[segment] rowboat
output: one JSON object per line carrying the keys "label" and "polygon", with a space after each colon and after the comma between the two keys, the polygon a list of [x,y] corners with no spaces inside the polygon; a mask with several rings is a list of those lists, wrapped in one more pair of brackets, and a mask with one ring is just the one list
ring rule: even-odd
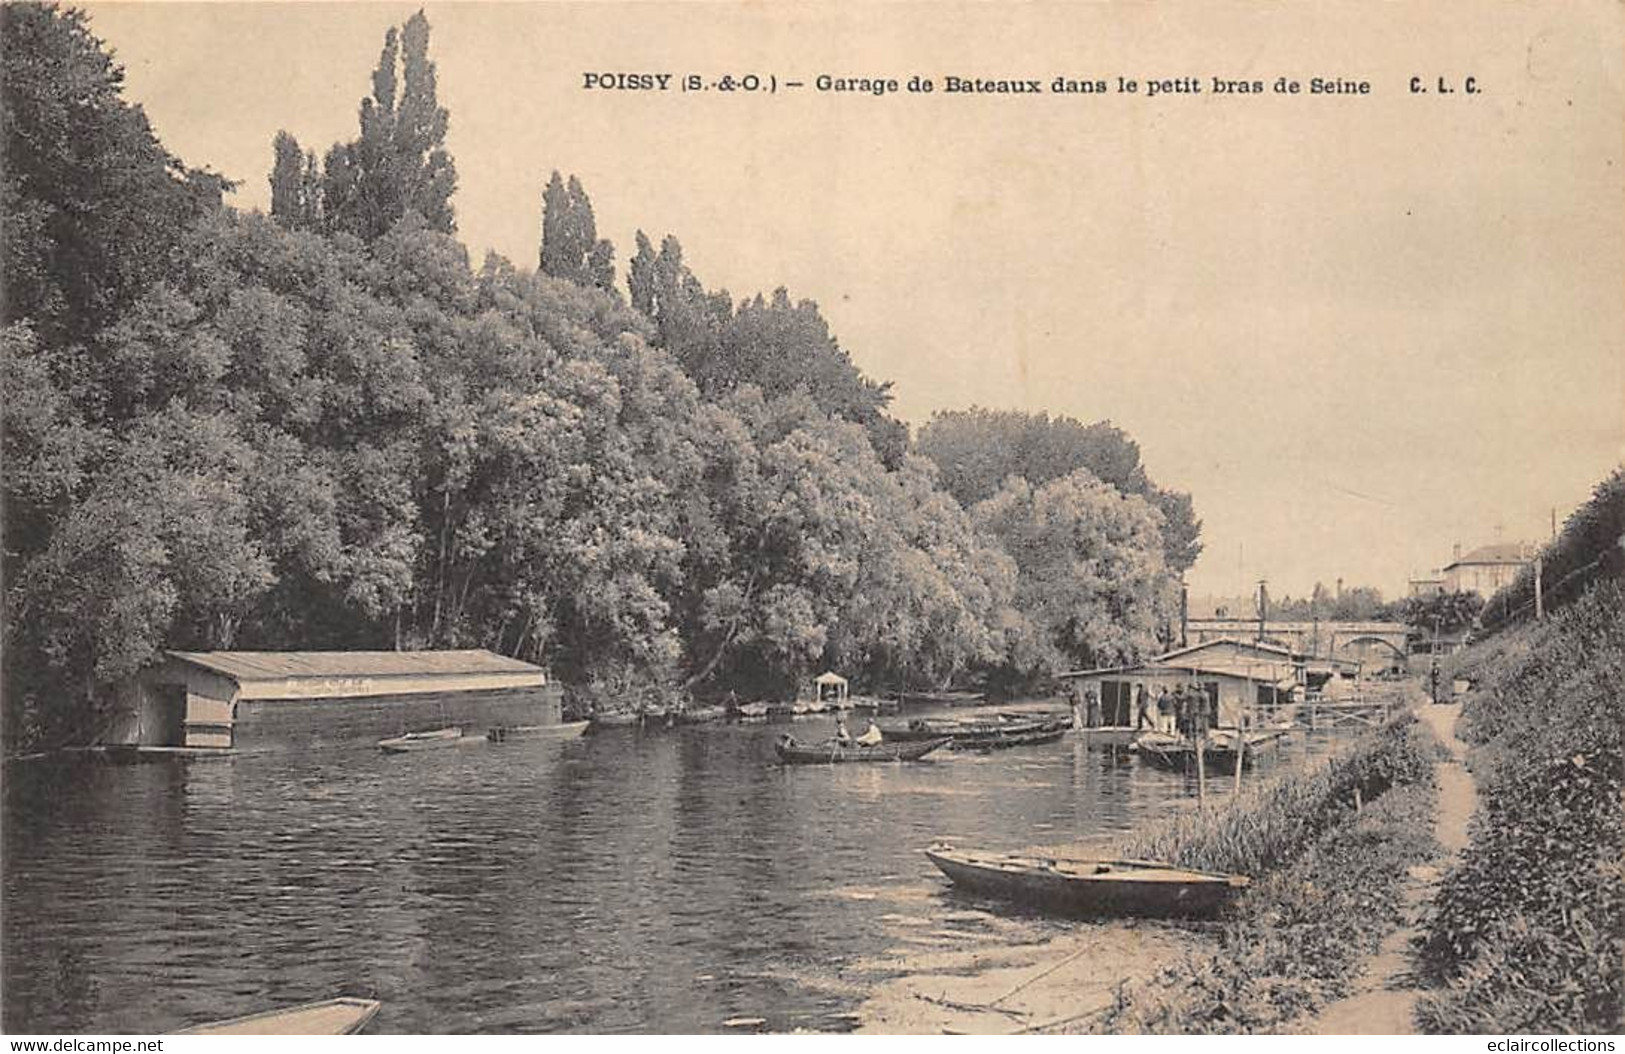
{"label": "rowboat", "polygon": [[768,703],[756,702],[739,705],[735,712],[738,720],[745,721],[753,721],[766,720],[771,712]]}
{"label": "rowboat", "polygon": [[595,727],[627,727],[640,724],[643,719],[642,713],[635,711],[601,711],[593,714],[590,719],[590,724]]}
{"label": "rowboat", "polygon": [[408,732],[401,736],[378,741],[379,748],[388,753],[405,753],[458,745],[463,736],[463,729],[459,727],[449,727],[430,731]]}
{"label": "rowboat", "polygon": [[341,997],[283,1009],[265,1012],[203,1024],[180,1030],[173,1034],[208,1035],[350,1035],[361,1031],[380,1010],[380,1001],[348,997]]}
{"label": "rowboat", "polygon": [[956,745],[963,741],[1005,737],[1037,732],[1064,731],[1067,723],[1040,719],[1000,720],[960,720],[915,718],[902,727],[882,727],[882,732],[886,739],[900,742],[919,741],[942,737],[952,738]]}
{"label": "rowboat", "polygon": [[[1158,767],[1178,772],[1196,772],[1197,747],[1189,738],[1165,733],[1148,733],[1136,739],[1130,747],[1140,758]],[[1204,742],[1202,748],[1203,771],[1228,774],[1234,773],[1238,763],[1237,738],[1233,735],[1225,737],[1211,735]],[[1255,744],[1249,735],[1247,750],[1239,753],[1239,761],[1243,768],[1251,766],[1255,759],[1254,746],[1261,745],[1271,737],[1263,737]]]}
{"label": "rowboat", "polygon": [[981,705],[986,702],[986,693],[978,691],[948,691],[930,692],[902,692],[900,698],[902,702],[909,705],[928,705],[957,707]]}
{"label": "rowboat", "polygon": [[820,744],[801,744],[789,735],[783,735],[775,743],[775,749],[781,762],[788,764],[823,764],[836,763],[910,761],[917,760],[947,744],[949,740],[945,737],[921,742],[901,743],[882,743],[872,746],[838,746],[832,742]]}
{"label": "rowboat", "polygon": [[543,739],[556,739],[576,737],[584,733],[591,722],[586,720],[552,725],[504,726],[493,727],[487,731],[486,738],[493,743],[502,743],[520,740]]}
{"label": "rowboat", "polygon": [[1016,854],[996,854],[957,850],[947,845],[935,845],[925,854],[955,885],[977,894],[1010,900],[1022,906],[1066,915],[1191,917],[1213,915],[1251,882],[1243,876],[1200,871],[1147,861],[1103,859],[1064,859]]}
{"label": "rowboat", "polygon": [[952,750],[989,750],[1047,743],[1056,741],[1063,737],[1069,729],[1066,725],[1045,724],[1038,727],[1013,731],[998,728],[990,732],[953,737]]}
{"label": "rowboat", "polygon": [[727,717],[727,710],[722,706],[705,706],[686,708],[675,712],[676,723],[680,725],[691,725],[719,721]]}

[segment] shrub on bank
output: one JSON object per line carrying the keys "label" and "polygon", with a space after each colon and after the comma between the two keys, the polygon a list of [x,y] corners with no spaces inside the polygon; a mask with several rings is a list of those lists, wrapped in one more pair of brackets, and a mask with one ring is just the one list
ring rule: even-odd
{"label": "shrub on bank", "polygon": [[1364,801],[1374,800],[1394,785],[1431,781],[1435,746],[1431,736],[1408,711],[1380,729],[1306,769],[1287,772],[1244,788],[1233,807],[1181,814],[1150,828],[1124,848],[1126,857],[1167,860],[1189,867],[1251,875],[1263,874],[1297,858],[1325,830],[1343,821],[1354,809],[1356,789]]}
{"label": "shrub on bank", "polygon": [[[1139,986],[1120,990],[1115,1004],[1095,1026],[1098,1031],[1117,1033],[1278,1033],[1343,994],[1399,915],[1402,883],[1407,868],[1438,852],[1431,833],[1436,789],[1431,769],[1406,766],[1403,785],[1357,814],[1335,806],[1335,818],[1291,865],[1262,879],[1245,895],[1235,916],[1225,924],[1219,951],[1195,956],[1167,968]],[[1383,737],[1390,750],[1409,754],[1417,729],[1399,739]]]}
{"label": "shrub on bank", "polygon": [[1434,976],[1450,986],[1418,1008],[1422,1027],[1439,1033],[1610,1031],[1620,1027],[1625,950],[1625,765],[1620,744],[1625,721],[1625,590],[1607,581],[1545,623],[1527,625],[1486,642],[1463,659],[1477,686],[1464,705],[1463,736],[1480,746],[1472,761],[1481,791],[1472,844],[1443,884],[1425,935],[1424,958]]}

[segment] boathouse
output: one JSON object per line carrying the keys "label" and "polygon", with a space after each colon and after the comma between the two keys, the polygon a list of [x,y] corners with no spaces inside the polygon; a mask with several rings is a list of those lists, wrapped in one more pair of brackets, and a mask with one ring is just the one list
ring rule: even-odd
{"label": "boathouse", "polygon": [[547,724],[560,722],[561,693],[541,667],[483,650],[401,652],[170,652],[123,687],[119,710],[103,742],[108,745],[205,749],[301,748],[354,741],[373,741],[407,731],[461,725],[470,733],[501,724]]}
{"label": "boathouse", "polygon": [[1240,727],[1254,710],[1270,710],[1289,701],[1301,683],[1302,668],[1289,649],[1254,641],[1220,638],[1167,652],[1141,664],[1065,672],[1059,678],[1082,691],[1092,686],[1096,690],[1107,725],[1131,724],[1134,720],[1134,697],[1142,683],[1153,698],[1164,688],[1171,693],[1177,686],[1199,683],[1207,694],[1218,727]]}

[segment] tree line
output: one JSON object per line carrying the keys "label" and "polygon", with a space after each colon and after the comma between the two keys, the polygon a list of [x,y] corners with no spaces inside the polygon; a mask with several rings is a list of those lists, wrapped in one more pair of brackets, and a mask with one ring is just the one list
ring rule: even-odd
{"label": "tree line", "polygon": [[1177,578],[1201,549],[1190,498],[1147,479],[1134,441],[1110,424],[977,409],[937,414],[915,437],[890,412],[890,386],[862,375],[813,301],[706,288],[673,238],[638,235],[623,289],[579,179],[551,175],[535,270],[490,254],[475,268],[456,237],[453,164],[423,14],[388,32],[354,138],[317,156],[284,131],[272,143],[270,214],[224,205],[230,181],[171,156],[122,92],[122,73],[80,12],[40,3],[0,8],[9,53],[4,67],[6,288],[0,358],[4,419],[5,723],[13,745],[94,738],[121,681],[168,649],[340,649],[482,647],[545,664],[587,700],[623,706],[725,690],[781,696],[818,668],[835,667],[870,685],[941,685],[970,673],[1014,686],[1071,666],[1128,661],[1166,642],[1177,627]]}

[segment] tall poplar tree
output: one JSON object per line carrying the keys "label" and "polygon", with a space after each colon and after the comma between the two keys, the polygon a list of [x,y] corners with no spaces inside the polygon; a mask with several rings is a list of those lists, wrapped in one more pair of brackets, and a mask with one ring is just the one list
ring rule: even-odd
{"label": "tall poplar tree", "polygon": [[614,292],[613,246],[608,240],[598,238],[592,205],[578,178],[572,174],[566,182],[555,169],[543,194],[543,223],[539,265],[545,274],[609,292]]}
{"label": "tall poplar tree", "polygon": [[455,166],[443,143],[450,116],[437,102],[435,66],[428,58],[429,23],[421,10],[399,30],[389,29],[373,79],[373,95],[362,100],[359,117],[360,137],[333,147],[326,156],[323,196],[326,224],[331,231],[352,233],[369,242],[381,236],[409,211],[419,213],[432,231],[456,233],[455,217],[450,200],[456,184]]}

